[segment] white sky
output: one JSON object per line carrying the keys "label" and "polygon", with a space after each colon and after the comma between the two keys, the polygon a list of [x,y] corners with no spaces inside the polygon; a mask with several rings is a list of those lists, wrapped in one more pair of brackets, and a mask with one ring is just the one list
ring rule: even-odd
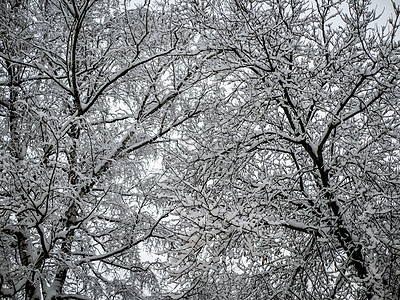
{"label": "white sky", "polygon": [[[382,18],[383,20],[387,20],[393,12],[393,8],[392,4],[390,0],[373,0],[372,3],[372,7],[377,7],[377,12],[380,13],[383,11],[384,11]],[[400,0],[396,0],[394,1],[396,4],[400,4]]]}
{"label": "white sky", "polygon": [[[379,27],[387,24],[387,22],[391,16],[394,17],[394,11],[393,6],[391,0],[372,0],[372,4],[371,4],[370,8],[375,8],[376,10],[376,16],[380,16],[380,18],[376,21],[374,23],[370,24],[370,28],[376,25]],[[333,27],[344,25],[343,21],[338,17],[330,21],[333,22]],[[345,3],[341,6],[344,11],[346,11],[348,6]],[[398,31],[395,37],[398,39],[400,38],[400,31]],[[395,4],[399,5],[400,4],[400,0],[394,0]],[[312,1],[314,0],[309,0]]]}
{"label": "white sky", "polygon": [[[372,7],[376,7],[378,13],[384,12],[382,16],[382,20],[387,20],[392,13],[393,15],[393,8],[391,2],[391,0],[372,0]],[[144,0],[131,0],[129,1],[132,5],[137,4],[142,4],[146,1]],[[394,1],[396,4],[400,4],[400,0],[396,0]],[[152,2],[151,0],[149,1]]]}

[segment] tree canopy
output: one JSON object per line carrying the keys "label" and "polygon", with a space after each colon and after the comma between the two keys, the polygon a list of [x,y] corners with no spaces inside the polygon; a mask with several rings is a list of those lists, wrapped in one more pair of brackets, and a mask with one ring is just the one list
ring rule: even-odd
{"label": "tree canopy", "polygon": [[7,299],[397,299],[400,295],[400,44],[399,40],[400,6],[392,1],[392,18],[384,21],[369,0],[289,0],[247,1],[243,0],[165,1],[135,5],[129,1],[109,0],[9,0],[0,2],[0,127],[0,296]]}

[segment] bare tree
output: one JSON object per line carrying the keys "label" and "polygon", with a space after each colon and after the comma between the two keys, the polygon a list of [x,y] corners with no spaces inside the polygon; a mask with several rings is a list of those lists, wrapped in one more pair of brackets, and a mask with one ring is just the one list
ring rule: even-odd
{"label": "bare tree", "polygon": [[370,8],[370,1],[355,0],[346,2],[325,0],[309,1],[233,1],[205,1],[188,4],[186,12],[199,42],[218,52],[209,65],[220,76],[209,89],[212,94],[209,110],[182,127],[180,137],[171,147],[164,164],[168,172],[164,192],[173,203],[171,207],[176,216],[171,223],[170,274],[177,285],[172,295],[185,298],[206,299],[395,299],[399,297],[400,276],[399,169],[400,150],[399,85],[399,49],[398,32],[400,7],[393,2],[393,17],[382,26],[374,25],[379,14]]}

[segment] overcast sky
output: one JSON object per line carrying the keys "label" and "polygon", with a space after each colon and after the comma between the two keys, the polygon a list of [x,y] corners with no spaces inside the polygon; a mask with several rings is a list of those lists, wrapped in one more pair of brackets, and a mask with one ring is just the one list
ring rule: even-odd
{"label": "overcast sky", "polygon": [[[372,7],[376,8],[377,9],[377,13],[378,15],[382,13],[382,15],[380,19],[379,18],[379,23],[383,25],[390,16],[390,15],[394,15],[394,12],[391,0],[372,0]],[[142,4],[146,1],[144,0],[130,0],[131,5],[133,6],[138,4]],[[400,0],[395,0],[395,4],[400,4]],[[400,32],[398,32],[396,37],[400,37]],[[310,0],[313,1],[314,3],[314,0]],[[152,0],[149,1],[152,2]]]}
{"label": "overcast sky", "polygon": [[[393,8],[391,2],[391,0],[372,0],[373,6],[374,7],[376,6],[379,13],[383,11],[384,11],[384,14],[382,15],[383,19],[387,19],[390,15],[391,14],[393,14]],[[144,0],[130,0],[131,4],[143,4],[144,2]],[[400,0],[395,0],[395,3],[400,4]]]}

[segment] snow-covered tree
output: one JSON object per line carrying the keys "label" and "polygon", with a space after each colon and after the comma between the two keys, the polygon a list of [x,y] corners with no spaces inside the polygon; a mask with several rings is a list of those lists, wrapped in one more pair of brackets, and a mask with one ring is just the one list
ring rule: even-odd
{"label": "snow-covered tree", "polygon": [[[16,299],[133,299],[169,296],[196,299],[390,299],[399,298],[400,274],[400,150],[399,29],[400,7],[392,3],[393,19],[376,21],[379,15],[369,0],[272,0],[266,1],[222,0],[145,2],[140,7],[123,0],[5,0],[0,3],[0,158],[0,297]],[[166,264],[142,257],[157,250]]]}
{"label": "snow-covered tree", "polygon": [[202,81],[193,68],[181,54],[190,50],[190,38],[181,31],[182,26],[167,5],[150,8],[149,2],[137,8],[127,1],[69,0],[45,1],[24,1],[9,0],[0,2],[0,126],[0,298],[25,299],[134,299],[160,291],[155,275],[141,259],[141,244],[162,237],[157,226],[164,217],[160,198],[153,202],[155,179],[149,176],[160,139],[170,131],[198,113],[200,94],[189,102],[184,100],[189,87],[194,87]]}
{"label": "snow-covered tree", "polygon": [[219,53],[210,59],[208,67],[218,75],[209,82],[209,110],[182,126],[164,161],[167,173],[163,187],[175,216],[170,223],[169,273],[176,289],[171,293],[177,297],[199,299],[398,299],[400,291],[400,173],[400,80],[399,6],[393,3],[391,20],[376,22],[380,12],[374,11],[370,1],[363,0],[337,1],[330,0],[298,1],[281,0],[261,1],[230,0],[226,1],[197,1],[181,3],[199,46],[205,45]]}

